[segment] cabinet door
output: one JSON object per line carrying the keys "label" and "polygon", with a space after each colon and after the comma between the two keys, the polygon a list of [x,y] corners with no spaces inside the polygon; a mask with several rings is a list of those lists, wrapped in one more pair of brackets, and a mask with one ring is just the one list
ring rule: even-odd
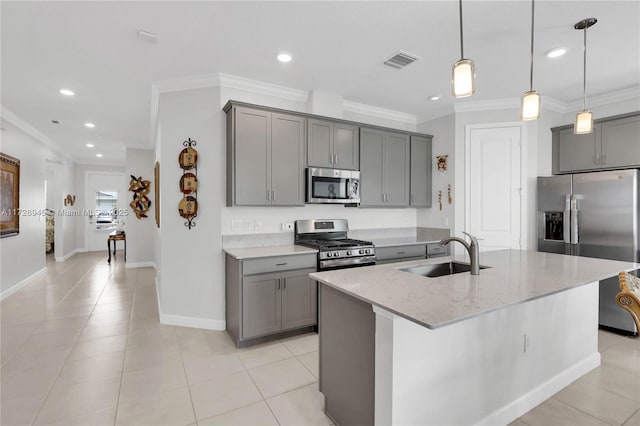
{"label": "cabinet door", "polygon": [[244,277],[242,281],[242,323],[243,339],[269,334],[281,330],[281,285],[280,274],[261,274],[253,276]]}
{"label": "cabinet door", "polygon": [[410,171],[411,175],[410,180],[410,205],[416,207],[432,207],[432,164],[431,157],[432,147],[430,138],[415,136],[411,136],[411,162]]}
{"label": "cabinet door", "polygon": [[317,167],[330,168],[334,167],[333,162],[333,153],[332,149],[333,141],[333,126],[331,122],[313,119],[308,119],[308,126],[307,155],[307,163],[309,167]]}
{"label": "cabinet door", "polygon": [[283,273],[282,298],[282,330],[291,329],[306,326],[317,324],[317,282],[309,278],[308,273],[315,271],[309,270],[305,272],[299,271],[292,271],[287,273]]}
{"label": "cabinet door", "polygon": [[386,197],[385,198],[387,206],[409,206],[409,178],[410,152],[409,135],[398,133],[387,132],[386,137],[384,154],[385,158],[383,173]]}
{"label": "cabinet door", "polygon": [[383,152],[385,132],[373,129],[361,128],[360,135],[360,168],[361,174],[360,178],[361,186],[361,206],[384,206],[383,191]]}
{"label": "cabinet door", "polygon": [[239,107],[235,109],[235,122],[234,161],[235,171],[234,175],[235,183],[235,205],[265,205],[270,204],[271,177],[270,168],[271,146],[271,112]]}
{"label": "cabinet door", "polygon": [[600,167],[599,161],[600,147],[596,142],[596,131],[589,134],[577,135],[573,133],[573,127],[568,129],[560,130],[558,134],[558,151],[559,159],[558,164],[559,172],[566,172],[595,169]]}
{"label": "cabinet door", "polygon": [[610,168],[617,167],[637,166],[640,165],[640,116],[635,116],[616,120],[608,121],[600,123],[601,130],[602,150],[602,167]]}
{"label": "cabinet door", "polygon": [[351,125],[339,123],[334,124],[333,142],[334,166],[341,169],[359,170],[359,127]]}
{"label": "cabinet door", "polygon": [[271,185],[271,205],[304,205],[304,143],[305,117],[276,113],[272,113]]}

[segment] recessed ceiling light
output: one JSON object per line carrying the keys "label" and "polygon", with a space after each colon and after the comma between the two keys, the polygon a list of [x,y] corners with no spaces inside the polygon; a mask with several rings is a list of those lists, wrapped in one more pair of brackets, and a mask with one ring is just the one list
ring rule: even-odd
{"label": "recessed ceiling light", "polygon": [[95,128],[95,124],[93,123],[87,122],[83,124],[85,125],[83,126],[90,128]]}
{"label": "recessed ceiling light", "polygon": [[63,95],[68,96],[74,96],[75,94],[74,92],[68,89],[62,88],[64,89],[60,89],[59,92],[60,93]]}
{"label": "recessed ceiling light", "polygon": [[436,101],[441,99],[441,96],[437,95],[433,95],[435,96],[430,96],[428,99],[431,101]]}
{"label": "recessed ceiling light", "polygon": [[86,146],[88,148],[93,148],[95,145],[91,143],[87,143]]}
{"label": "recessed ceiling light", "polygon": [[292,56],[290,54],[286,53],[280,53],[279,55],[278,53],[277,59],[281,62],[286,63],[291,61],[292,60]]}
{"label": "recessed ceiling light", "polygon": [[96,157],[100,158],[104,156],[100,153],[98,153],[97,152]]}
{"label": "recessed ceiling light", "polygon": [[57,120],[52,120],[54,119],[50,120],[51,122],[51,123],[55,124],[59,124],[61,123]]}
{"label": "recessed ceiling light", "polygon": [[565,47],[558,47],[550,50],[546,52],[546,56],[550,58],[556,58],[562,56],[566,54],[568,49]]}

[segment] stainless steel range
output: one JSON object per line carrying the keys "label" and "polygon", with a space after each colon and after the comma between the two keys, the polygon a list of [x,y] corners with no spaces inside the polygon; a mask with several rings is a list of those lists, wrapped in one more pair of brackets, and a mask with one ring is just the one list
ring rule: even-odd
{"label": "stainless steel range", "polygon": [[295,244],[307,246],[319,250],[317,267],[319,271],[369,265],[375,264],[376,259],[374,246],[372,242],[352,239],[347,238],[348,224],[346,219],[323,219],[319,220],[295,220]]}

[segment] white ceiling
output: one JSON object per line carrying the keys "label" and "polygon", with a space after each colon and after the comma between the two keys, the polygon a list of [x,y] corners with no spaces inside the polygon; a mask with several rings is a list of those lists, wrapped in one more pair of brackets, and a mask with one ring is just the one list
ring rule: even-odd
{"label": "white ceiling", "polygon": [[[223,73],[302,90],[317,90],[340,94],[347,100],[416,115],[420,121],[453,111],[454,98],[450,94],[450,66],[459,58],[458,3],[454,0],[441,1],[333,2],[326,1],[272,2],[191,2],[121,1],[105,2],[1,1],[1,105],[61,147],[80,163],[124,164],[124,147],[151,148],[150,129],[151,88],[154,82],[197,75]],[[597,17],[598,23],[588,31],[588,95],[595,96],[640,86],[640,1],[536,1],[536,22],[534,86],[543,96],[570,104],[582,98],[582,32],[572,28],[582,18]],[[530,1],[463,1],[465,54],[476,61],[477,93],[469,100],[478,101],[519,97],[529,86]],[[398,71],[382,65],[382,61],[400,49],[421,56],[422,60]],[[569,54],[553,61],[543,53],[559,45],[569,47]],[[137,38],[140,29],[159,34],[157,45]],[[295,59],[289,64],[280,64],[274,57],[281,51],[289,51]],[[77,94],[69,99],[57,93],[64,86]],[[84,121],[95,122],[96,129],[84,128]],[[444,96],[434,103],[426,98],[436,94]],[[86,142],[96,143],[96,149],[85,148]],[[105,155],[101,160],[94,158],[97,150]],[[60,120],[60,125],[51,124],[50,119]]]}

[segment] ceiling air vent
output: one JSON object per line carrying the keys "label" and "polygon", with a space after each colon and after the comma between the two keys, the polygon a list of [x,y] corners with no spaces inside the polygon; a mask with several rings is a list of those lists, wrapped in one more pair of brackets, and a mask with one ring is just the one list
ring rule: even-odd
{"label": "ceiling air vent", "polygon": [[384,64],[397,69],[401,69],[410,64],[421,58],[416,55],[401,51],[400,51],[390,58],[384,61]]}

